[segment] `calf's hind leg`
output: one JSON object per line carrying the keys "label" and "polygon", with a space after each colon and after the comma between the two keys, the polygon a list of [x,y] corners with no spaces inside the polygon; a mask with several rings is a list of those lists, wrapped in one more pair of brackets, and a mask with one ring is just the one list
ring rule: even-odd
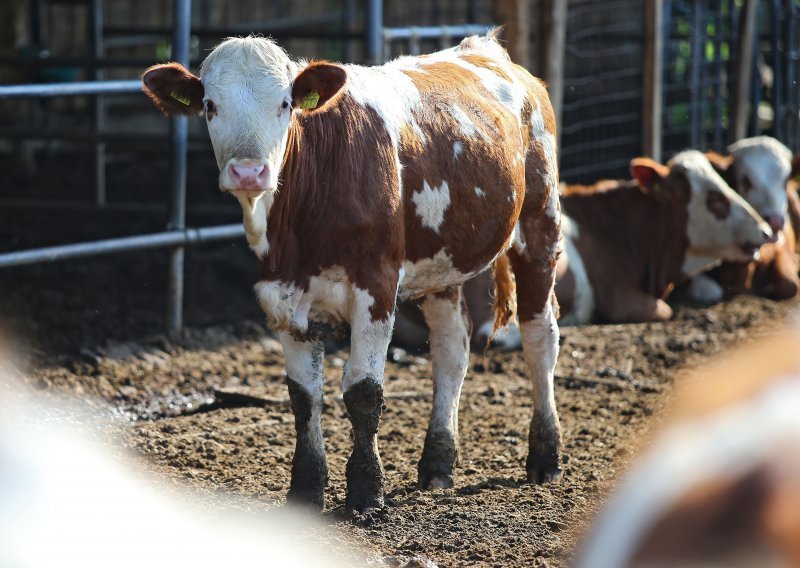
{"label": "calf's hind leg", "polygon": [[290,488],[287,498],[290,502],[308,503],[324,509],[324,491],[328,478],[328,472],[321,426],[321,419],[323,388],[323,358],[324,350],[321,342],[301,342],[294,339],[287,333],[281,333],[280,337],[286,361],[287,383],[295,422],[296,436],[296,447],[292,463]]}
{"label": "calf's hind leg", "polygon": [[430,347],[433,371],[434,389],[434,402],[421,460],[418,465],[419,486],[424,489],[453,487],[453,468],[457,459],[458,435],[458,407],[461,390],[468,366],[471,323],[463,298],[462,288],[458,287],[448,291],[426,296],[421,307],[430,331]]}

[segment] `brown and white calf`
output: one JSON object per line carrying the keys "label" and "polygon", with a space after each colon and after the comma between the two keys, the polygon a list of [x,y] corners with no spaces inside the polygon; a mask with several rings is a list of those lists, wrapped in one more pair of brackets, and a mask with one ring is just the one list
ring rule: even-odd
{"label": "brown and white calf", "polygon": [[664,166],[648,158],[636,158],[630,164],[635,181],[606,181],[590,186],[568,186],[562,190],[564,253],[559,262],[556,288],[563,324],[582,324],[596,320],[610,322],[641,322],[667,320],[672,317],[672,310],[665,300],[676,284],[722,260],[751,261],[758,249],[772,238],[771,230],[746,201],[732,190],[713,169],[703,153],[690,150],[678,154]]}
{"label": "brown and white calf", "polygon": [[620,568],[636,566],[800,566],[800,381],[800,334],[794,331],[770,337],[737,352],[729,353],[709,367],[695,370],[679,384],[670,418],[655,438],[646,442],[646,451],[631,468],[592,527],[576,563],[579,568]]}
{"label": "brown and white calf", "polygon": [[384,477],[376,440],[382,407],[384,366],[394,320],[396,300],[419,299],[431,334],[435,401],[418,470],[421,488],[452,486],[457,449],[459,396],[467,368],[470,321],[463,304],[461,284],[493,266],[498,286],[499,324],[518,312],[533,389],[534,411],[530,433],[527,471],[530,481],[543,482],[559,476],[560,431],[553,394],[553,372],[559,348],[553,288],[561,235],[554,117],[544,85],[510,60],[493,35],[468,38],[455,48],[420,57],[404,57],[377,68],[291,60],[273,41],[256,37],[227,39],[209,54],[197,77],[176,63],[154,66],[143,74],[144,91],[167,114],[205,114],[219,169],[219,187],[240,200],[249,244],[259,259],[261,274],[255,290],[269,323],[282,340],[297,435],[289,498],[323,506],[327,468],[321,425],[324,339],[347,332],[352,344],[343,379],[344,400],[352,424],[354,447],[346,469],[348,509],[363,510],[382,506]]}
{"label": "brown and white calf", "polygon": [[689,292],[694,299],[707,302],[719,301],[725,295],[735,295],[750,292],[778,299],[786,299],[796,296],[800,287],[798,272],[800,268],[797,257],[800,222],[800,198],[790,180],[800,174],[800,154],[793,156],[790,150],[777,140],[766,135],[742,140],[728,147],[729,155],[725,157],[710,151],[707,155],[715,168],[731,187],[744,197],[768,223],[778,238],[778,242],[765,245],[759,252],[759,259],[750,263],[725,263],[714,273],[700,276],[692,280]]}

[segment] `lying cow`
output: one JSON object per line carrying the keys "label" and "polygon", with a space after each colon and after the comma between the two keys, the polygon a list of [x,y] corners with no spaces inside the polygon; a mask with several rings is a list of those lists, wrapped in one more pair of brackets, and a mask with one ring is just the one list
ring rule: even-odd
{"label": "lying cow", "polygon": [[644,322],[670,320],[673,312],[665,300],[676,284],[722,260],[746,262],[752,260],[760,247],[773,238],[771,229],[742,197],[735,193],[719,176],[702,153],[690,150],[678,154],[665,166],[646,158],[633,159],[630,169],[636,181],[606,181],[590,186],[567,186],[563,192],[565,254],[559,263],[556,291],[561,310],[563,324],[582,324],[597,319],[608,322]]}
{"label": "lying cow", "polygon": [[739,141],[729,147],[730,156],[722,156],[713,152],[706,153],[710,161],[726,182],[748,201],[767,222],[778,237],[778,242],[762,247],[757,261],[749,263],[724,263],[713,275],[703,275],[691,280],[690,295],[695,299],[707,302],[719,301],[725,294],[734,295],[750,292],[778,299],[794,298],[800,288],[797,238],[800,227],[800,202],[796,189],[791,183],[791,178],[800,175],[800,154],[793,157],[791,151],[774,138],[760,136]]}
{"label": "lying cow", "polygon": [[384,477],[377,444],[377,431],[384,400],[382,387],[386,353],[393,326],[396,300],[419,299],[431,334],[435,401],[418,470],[421,488],[452,487],[458,435],[458,399],[468,364],[469,318],[463,304],[461,284],[493,265],[499,294],[497,300],[498,326],[518,312],[534,395],[527,468],[528,480],[542,483],[560,475],[560,429],[553,395],[553,373],[559,346],[553,290],[561,234],[554,117],[544,85],[512,62],[493,35],[465,39],[459,46],[431,55],[401,58],[377,68],[291,60],[273,41],[256,37],[227,39],[207,56],[198,78],[176,63],[153,66],[143,74],[144,90],[166,114],[205,115],[220,172],[219,186],[241,202],[248,242],[259,260],[261,276],[255,290],[270,326],[279,333],[284,351],[297,438],[288,498],[322,507],[328,475],[321,425],[324,339],[349,333],[351,348],[343,379],[344,400],[353,428],[354,449],[346,468],[348,509],[362,511],[383,506]]}
{"label": "lying cow", "polygon": [[647,450],[625,477],[592,528],[576,563],[579,568],[620,568],[638,566],[800,566],[800,371],[800,337],[796,332],[770,338],[736,353],[731,353],[680,389],[670,422],[654,440],[647,443]]}

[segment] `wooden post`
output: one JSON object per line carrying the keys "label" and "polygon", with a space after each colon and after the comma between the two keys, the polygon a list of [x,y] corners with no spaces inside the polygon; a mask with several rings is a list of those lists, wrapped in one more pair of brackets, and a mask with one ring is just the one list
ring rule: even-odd
{"label": "wooden post", "polygon": [[662,120],[663,98],[663,63],[664,41],[664,5],[663,0],[646,0],[644,14],[644,26],[645,34],[644,51],[643,96],[642,145],[643,153],[658,162],[662,161]]}
{"label": "wooden post", "polygon": [[731,132],[731,143],[747,136],[748,110],[750,99],[750,87],[752,82],[753,64],[753,58],[758,22],[758,0],[745,0],[740,16],[740,39],[737,54],[737,63],[736,88],[734,102],[733,125]]}
{"label": "wooden post", "polygon": [[561,121],[563,101],[564,67],[564,55],[566,35],[567,13],[567,0],[540,0],[539,52],[538,57],[538,72],[547,85],[558,128],[558,143],[560,148]]}
{"label": "wooden post", "polygon": [[503,26],[503,37],[506,42],[506,48],[513,61],[521,66],[526,68],[530,68],[529,47],[530,28],[529,3],[525,0],[494,0],[494,18],[496,23]]}

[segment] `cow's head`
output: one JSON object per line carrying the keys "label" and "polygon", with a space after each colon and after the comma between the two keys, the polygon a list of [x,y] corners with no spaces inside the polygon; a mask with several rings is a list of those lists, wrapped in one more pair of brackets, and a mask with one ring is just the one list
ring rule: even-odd
{"label": "cow's head", "polygon": [[347,77],[344,67],[323,62],[309,64],[300,69],[277,44],[267,39],[259,37],[229,38],[213,50],[202,64],[199,78],[177,63],[152,66],[142,76],[143,90],[166,115],[194,115],[204,113],[220,173],[219,188],[240,197],[252,197],[276,191],[294,112],[318,112],[340,91]]}
{"label": "cow's head", "polygon": [[648,158],[636,158],[631,163],[631,172],[643,189],[653,194],[657,199],[677,201],[688,209],[687,235],[689,243],[687,254],[729,261],[748,261],[754,259],[759,248],[764,244],[775,239],[770,228],[744,199],[731,189],[713,168],[706,157],[698,151],[690,150],[678,154],[664,166]]}
{"label": "cow's head", "polygon": [[790,150],[772,137],[760,136],[741,140],[728,148],[732,159],[731,163],[733,186],[754,208],[768,223],[775,233],[783,229],[788,207],[787,190],[786,186],[793,168],[793,156]]}

